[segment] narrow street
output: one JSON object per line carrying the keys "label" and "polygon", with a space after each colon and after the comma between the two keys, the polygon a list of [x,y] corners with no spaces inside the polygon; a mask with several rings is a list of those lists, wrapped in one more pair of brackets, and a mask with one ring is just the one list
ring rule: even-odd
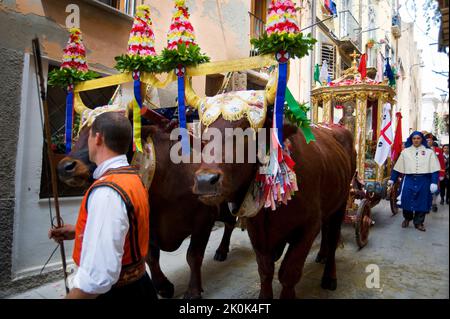
{"label": "narrow street", "polygon": [[[303,277],[297,288],[297,297],[304,299],[345,299],[354,298],[358,299],[393,298],[406,299],[421,298],[449,298],[449,205],[439,206],[439,212],[428,214],[425,224],[427,232],[419,232],[412,226],[403,230],[400,225],[403,219],[401,213],[392,217],[387,200],[372,209],[373,215],[376,222],[371,231],[368,245],[359,251],[354,239],[354,229],[352,225],[344,225],[342,233],[345,247],[340,247],[337,252],[338,289],[333,292],[320,289],[320,281],[324,265],[314,263],[314,259],[319,248],[319,237],[315,242],[306,262]],[[214,253],[220,242],[223,228],[218,226],[211,234],[203,265],[203,299],[249,299],[258,297],[259,289],[259,279],[254,254],[246,232],[236,229],[232,236],[230,252],[226,261],[221,263],[213,260]],[[189,269],[185,260],[188,243],[187,239],[178,251],[171,253],[161,253],[161,267],[168,277],[175,285],[175,298],[182,298],[189,279]],[[59,281],[12,297],[13,298],[61,298],[64,294],[63,282]],[[367,268],[370,264],[378,265],[380,272],[380,288],[366,288]],[[277,299],[281,288],[275,273],[274,288],[274,295]],[[280,260],[277,264],[276,273],[280,264]]]}

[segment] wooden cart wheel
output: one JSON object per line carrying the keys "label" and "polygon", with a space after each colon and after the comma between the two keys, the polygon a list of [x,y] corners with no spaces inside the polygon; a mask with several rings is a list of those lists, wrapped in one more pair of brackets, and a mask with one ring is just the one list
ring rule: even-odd
{"label": "wooden cart wheel", "polygon": [[397,200],[399,187],[400,186],[398,182],[393,184],[392,186],[390,194],[390,205],[392,214],[395,215],[399,212],[399,208],[397,204]]}
{"label": "wooden cart wheel", "polygon": [[355,225],[355,235],[357,244],[360,249],[367,245],[370,228],[372,223],[371,214],[371,205],[369,200],[363,199],[360,204],[358,210],[356,214]]}

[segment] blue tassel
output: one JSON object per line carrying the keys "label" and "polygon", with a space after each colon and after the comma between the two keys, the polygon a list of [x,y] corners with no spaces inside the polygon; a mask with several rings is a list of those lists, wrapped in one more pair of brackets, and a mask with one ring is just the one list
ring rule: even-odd
{"label": "blue tassel", "polygon": [[187,134],[187,128],[185,100],[185,77],[178,75],[178,108],[179,122],[179,126],[181,131],[182,156],[190,154],[189,142],[189,138]]}
{"label": "blue tassel", "polygon": [[287,71],[288,63],[279,63],[279,68],[278,83],[276,96],[275,115],[276,121],[276,125],[278,136],[279,141],[282,148],[284,147],[283,138],[283,117],[284,113],[285,95],[287,84]]}
{"label": "blue tassel", "polygon": [[71,153],[72,139],[73,116],[73,112],[74,96],[73,89],[69,88],[67,93],[66,100],[66,107],[65,128],[65,138],[66,154]]}

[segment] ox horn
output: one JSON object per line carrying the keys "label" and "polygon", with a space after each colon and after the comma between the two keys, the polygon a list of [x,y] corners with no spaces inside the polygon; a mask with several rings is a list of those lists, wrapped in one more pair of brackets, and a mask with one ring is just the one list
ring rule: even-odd
{"label": "ox horn", "polygon": [[192,87],[190,80],[191,79],[190,77],[186,77],[185,86],[185,97],[187,104],[188,105],[197,109],[199,109],[200,105],[201,98],[197,95]]}
{"label": "ox horn", "polygon": [[90,108],[89,108],[85,105],[84,104],[82,100],[79,92],[75,92],[74,95],[74,109],[77,114],[82,115],[86,110],[90,110]]}
{"label": "ox horn", "polygon": [[[273,105],[275,102],[276,95],[278,82],[278,68],[275,68],[272,72],[270,76],[267,84],[265,90],[265,94],[268,105]],[[290,72],[289,63],[288,65],[287,78],[287,82],[289,79]]]}

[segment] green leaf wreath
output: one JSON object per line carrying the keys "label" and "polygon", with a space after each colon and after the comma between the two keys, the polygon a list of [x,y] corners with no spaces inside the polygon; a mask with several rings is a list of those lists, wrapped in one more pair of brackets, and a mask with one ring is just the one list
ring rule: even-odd
{"label": "green leaf wreath", "polygon": [[159,57],[150,56],[144,57],[137,55],[133,55],[123,54],[123,55],[115,57],[116,63],[115,68],[121,72],[131,72],[137,70],[141,71],[139,72],[158,73],[159,71],[159,65],[160,67]]}
{"label": "green leaf wreath", "polygon": [[306,37],[302,33],[292,34],[284,34],[274,33],[268,36],[266,32],[258,39],[251,39],[251,43],[257,50],[259,55],[271,54],[275,54],[280,51],[287,51],[293,59],[293,57],[301,58],[309,54],[309,51],[313,49],[313,45],[318,41],[312,37],[309,33]]}
{"label": "green leaf wreath", "polygon": [[177,50],[168,50],[167,48],[162,51],[159,61],[160,72],[169,72],[175,69],[177,66],[182,65],[185,67],[189,67],[208,62],[211,61],[209,57],[201,53],[199,45],[192,45],[192,44],[187,47],[183,42],[182,44],[178,44]]}
{"label": "green leaf wreath", "polygon": [[67,88],[71,84],[77,84],[77,83],[89,80],[100,77],[98,73],[91,71],[84,72],[70,68],[65,68],[61,69],[56,69],[51,71],[48,76],[48,85],[57,87]]}
{"label": "green leaf wreath", "polygon": [[301,103],[303,104],[299,104],[299,108],[300,108],[302,112],[298,112],[298,110],[294,109],[293,111],[286,103],[285,108],[285,115],[287,120],[291,123],[295,125],[300,128],[307,127],[311,124],[311,120],[303,115],[308,113],[310,108],[309,108],[306,103]]}

